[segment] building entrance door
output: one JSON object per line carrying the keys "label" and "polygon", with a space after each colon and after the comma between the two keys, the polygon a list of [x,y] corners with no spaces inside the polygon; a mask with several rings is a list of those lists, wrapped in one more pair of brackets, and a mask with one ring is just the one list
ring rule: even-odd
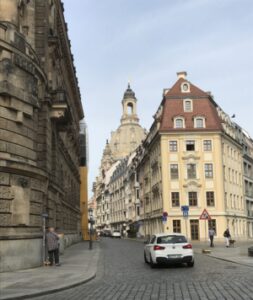
{"label": "building entrance door", "polygon": [[199,240],[199,220],[190,220],[190,224],[191,236],[191,240]]}

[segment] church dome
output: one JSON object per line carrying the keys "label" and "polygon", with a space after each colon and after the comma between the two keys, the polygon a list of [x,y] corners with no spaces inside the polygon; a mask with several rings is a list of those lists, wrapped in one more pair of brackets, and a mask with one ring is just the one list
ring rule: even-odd
{"label": "church dome", "polygon": [[130,85],[130,83],[128,83],[128,87],[125,92],[123,98],[123,99],[130,98],[136,99],[135,94],[131,88]]}

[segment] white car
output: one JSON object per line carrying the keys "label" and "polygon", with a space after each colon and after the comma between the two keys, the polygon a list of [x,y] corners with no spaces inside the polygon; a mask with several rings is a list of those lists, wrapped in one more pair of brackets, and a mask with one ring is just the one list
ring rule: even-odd
{"label": "white car", "polygon": [[146,263],[149,263],[152,268],[159,264],[171,264],[186,263],[190,267],[194,267],[194,255],[192,245],[188,243],[186,238],[184,235],[177,233],[162,233],[160,234],[156,234],[152,236],[149,241],[145,242],[144,253],[144,259]]}
{"label": "white car", "polygon": [[112,237],[115,238],[121,238],[121,234],[120,231],[116,230],[114,232],[113,230]]}

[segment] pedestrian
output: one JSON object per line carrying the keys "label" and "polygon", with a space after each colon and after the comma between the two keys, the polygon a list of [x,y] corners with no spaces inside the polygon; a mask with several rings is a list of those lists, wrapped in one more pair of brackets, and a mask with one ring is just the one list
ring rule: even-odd
{"label": "pedestrian", "polygon": [[213,228],[211,227],[209,230],[209,235],[210,243],[210,247],[214,247],[214,243],[213,243],[215,232]]}
{"label": "pedestrian", "polygon": [[48,231],[46,235],[46,239],[48,252],[50,264],[50,266],[52,266],[54,262],[56,266],[60,266],[59,259],[59,237],[55,231],[54,227],[49,227]]}
{"label": "pedestrian", "polygon": [[230,241],[231,235],[228,227],[224,232],[223,237],[224,235],[226,247],[228,248],[230,244]]}

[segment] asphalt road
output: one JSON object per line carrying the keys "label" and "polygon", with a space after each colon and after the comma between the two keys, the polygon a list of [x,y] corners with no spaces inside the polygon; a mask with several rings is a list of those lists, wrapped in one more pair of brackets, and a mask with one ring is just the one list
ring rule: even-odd
{"label": "asphalt road", "polygon": [[143,258],[143,244],[139,242],[128,240],[117,240],[109,238],[104,238],[100,244],[102,249],[96,278],[90,282],[74,288],[54,294],[33,298],[37,300],[58,300],[105,299],[111,300],[118,299],[178,299],[176,300],[185,299],[220,299],[253,299],[253,268],[243,266],[219,260],[200,254],[195,254],[195,267],[189,268],[184,266],[162,267],[151,269],[149,265],[145,264]]}

